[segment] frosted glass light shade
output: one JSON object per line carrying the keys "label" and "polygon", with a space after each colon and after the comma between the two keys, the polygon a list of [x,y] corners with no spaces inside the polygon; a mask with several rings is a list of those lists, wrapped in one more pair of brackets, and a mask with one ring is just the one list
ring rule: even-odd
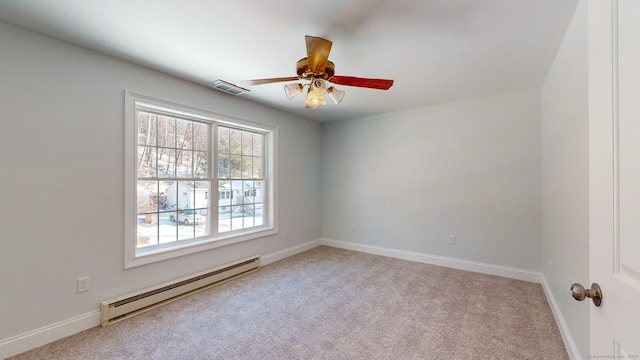
{"label": "frosted glass light shade", "polygon": [[327,89],[325,80],[319,79],[315,79],[311,82],[310,86],[310,90],[317,96],[321,96],[324,95]]}
{"label": "frosted glass light shade", "polygon": [[325,100],[323,95],[318,95],[311,90],[311,87],[308,92],[307,98],[305,102],[305,108],[310,109],[316,109],[326,104],[326,100]]}
{"label": "frosted glass light shade", "polygon": [[345,93],[345,92],[334,87],[330,87],[327,91],[328,96],[333,100],[335,104],[337,104],[341,102],[344,97]]}
{"label": "frosted glass light shade", "polygon": [[301,93],[303,89],[303,85],[299,83],[291,83],[293,84],[288,84],[284,86],[285,93],[289,100],[291,100],[296,96]]}

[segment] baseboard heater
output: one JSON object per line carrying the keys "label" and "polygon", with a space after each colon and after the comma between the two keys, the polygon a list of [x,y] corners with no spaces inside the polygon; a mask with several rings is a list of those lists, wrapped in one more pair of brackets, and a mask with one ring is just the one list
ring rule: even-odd
{"label": "baseboard heater", "polygon": [[115,323],[170,302],[241,276],[251,273],[259,269],[261,260],[260,256],[256,256],[211,269],[145,289],[102,302],[101,307],[101,325],[106,326]]}

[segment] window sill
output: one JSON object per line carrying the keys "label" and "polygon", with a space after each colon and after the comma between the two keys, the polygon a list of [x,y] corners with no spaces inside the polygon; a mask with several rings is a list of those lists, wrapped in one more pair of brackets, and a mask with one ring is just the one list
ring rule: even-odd
{"label": "window sill", "polygon": [[274,226],[270,228],[265,228],[244,232],[240,234],[231,234],[219,236],[215,238],[204,238],[200,241],[190,242],[182,244],[177,244],[173,247],[167,248],[149,250],[136,254],[133,259],[126,259],[125,265],[125,269],[157,262],[182,256],[200,252],[267,236],[277,234],[277,230]]}

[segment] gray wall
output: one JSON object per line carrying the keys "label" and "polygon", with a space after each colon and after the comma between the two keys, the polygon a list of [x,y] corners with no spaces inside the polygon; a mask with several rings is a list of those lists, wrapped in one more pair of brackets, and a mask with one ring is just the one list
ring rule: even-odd
{"label": "gray wall", "polygon": [[[268,254],[321,237],[321,126],[288,114],[157,72],[11,26],[0,22],[0,117],[0,236],[2,243],[0,254],[0,340],[99,309],[100,301],[254,254]],[[123,269],[124,147],[124,89],[221,114],[274,125],[279,127],[279,207],[280,229],[289,228],[290,236],[276,235],[127,270]],[[76,294],[76,278],[91,275],[91,291]]]}
{"label": "gray wall", "polygon": [[[323,236],[327,238],[531,270],[540,270],[540,102],[539,91],[506,94],[437,106],[329,123],[323,126]],[[447,245],[448,235],[456,235],[456,246]],[[356,224],[356,233],[351,231],[352,224]]]}
{"label": "gray wall", "polygon": [[582,1],[578,7],[547,77],[542,90],[542,200],[543,217],[542,226],[542,248],[543,272],[573,339],[583,358],[587,358],[589,347],[589,307],[578,305],[569,294],[569,286],[575,282],[587,283],[589,276],[589,215],[588,211],[589,195],[588,85],[587,54],[587,3]]}

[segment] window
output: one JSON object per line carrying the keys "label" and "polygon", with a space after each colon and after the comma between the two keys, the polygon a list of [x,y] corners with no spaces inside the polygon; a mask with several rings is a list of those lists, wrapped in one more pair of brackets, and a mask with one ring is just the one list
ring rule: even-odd
{"label": "window", "polygon": [[220,199],[218,203],[218,232],[222,233],[231,231],[263,225],[263,211],[264,199],[263,195],[264,179],[263,173],[264,163],[263,153],[264,135],[249,131],[236,129],[218,125],[217,131],[218,183],[218,191],[225,192],[225,197]]}
{"label": "window", "polygon": [[[231,120],[219,115],[183,107],[127,93],[126,196],[128,200],[125,209],[125,268],[204,250],[275,233],[275,128],[239,120]],[[217,203],[210,201],[209,192],[217,188]]]}

